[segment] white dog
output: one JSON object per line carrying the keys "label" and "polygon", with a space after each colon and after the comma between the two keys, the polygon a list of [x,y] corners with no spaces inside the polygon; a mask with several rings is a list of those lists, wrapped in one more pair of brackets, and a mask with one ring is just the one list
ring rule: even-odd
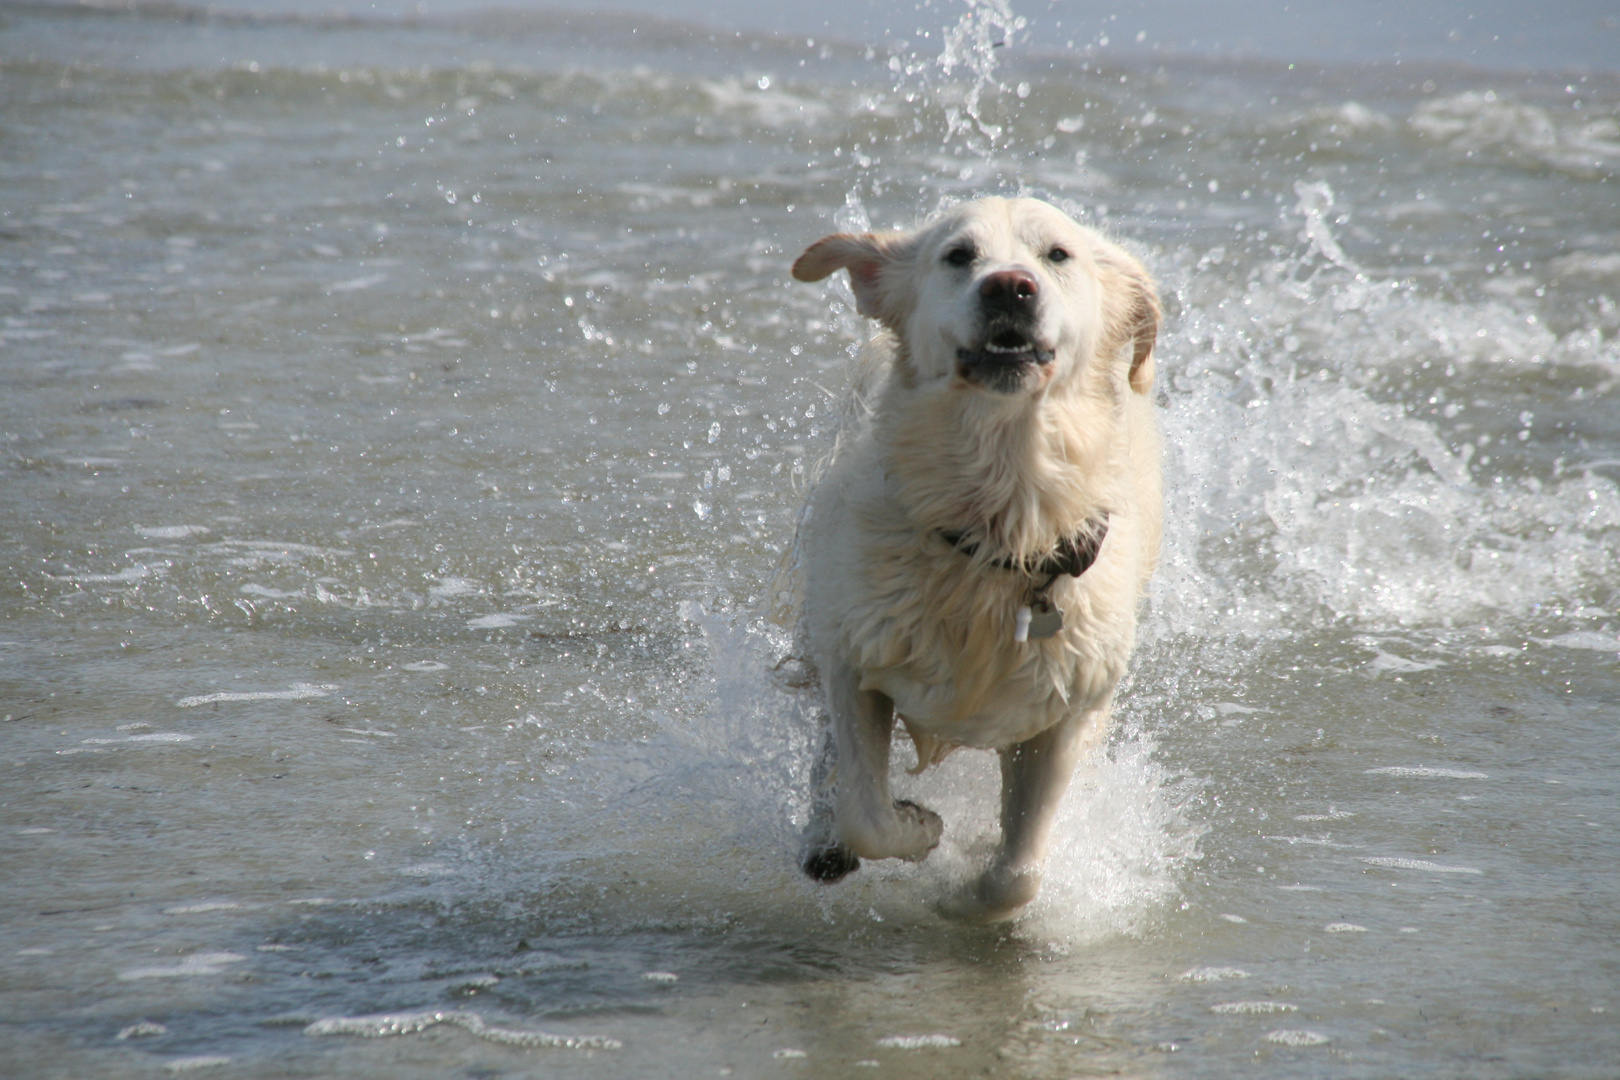
{"label": "white dog", "polygon": [[1078,760],[1106,734],[1113,694],[1133,647],[1137,604],[1157,559],[1161,516],[1160,448],[1151,396],[1160,307],[1153,283],[1139,262],[1044,201],[989,198],[958,206],[910,234],[831,235],[810,246],[792,267],[796,279],[813,282],[848,269],[860,312],[879,321],[880,380],[865,423],[842,441],[802,523],[805,631],[832,723],[832,756],[802,867],[812,878],[833,882],[858,867],[860,858],[921,860],[939,841],[943,825],[937,813],[890,796],[890,744],[897,716],[916,746],[918,772],[960,747],[995,748],[1002,758],[1001,845],[990,867],[943,906],[946,914],[985,921],[1010,917],[1037,894],[1055,813]]}

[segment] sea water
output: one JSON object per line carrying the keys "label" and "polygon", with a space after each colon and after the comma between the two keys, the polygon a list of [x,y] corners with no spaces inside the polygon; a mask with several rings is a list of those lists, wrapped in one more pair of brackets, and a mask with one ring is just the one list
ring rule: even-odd
{"label": "sea water", "polygon": [[[240,18],[189,11],[5,8],[0,32],[0,1052],[14,1076],[1009,1076],[1611,1076],[1620,1058],[1620,310],[1620,81],[1612,74],[1154,57],[1032,36],[1004,5],[928,9],[929,33],[878,45],[688,30],[673,24],[509,13],[442,21]],[[932,904],[994,844],[995,759],[965,752],[903,788],[946,815],[944,842],[922,865],[873,865],[829,888],[795,870],[820,711],[794,659],[780,573],[803,497],[832,444],[862,325],[844,286],[792,283],[791,260],[828,231],[909,224],[956,200],[992,193],[1044,196],[1138,252],[1162,284],[1158,401],[1167,439],[1167,540],[1111,742],[1076,778],[1041,898],[1016,922],[980,928],[940,920]]]}

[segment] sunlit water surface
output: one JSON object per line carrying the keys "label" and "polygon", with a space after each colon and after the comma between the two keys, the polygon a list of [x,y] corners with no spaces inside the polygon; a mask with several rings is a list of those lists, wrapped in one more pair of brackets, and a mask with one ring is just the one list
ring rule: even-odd
{"label": "sunlit water surface", "polygon": [[[0,841],[0,1051],[18,1076],[471,1076],[1009,1076],[1611,1076],[1620,1055],[1620,555],[1620,83],[1608,75],[1131,61],[1028,37],[989,6],[889,50],[516,17],[434,25],[145,18],[8,9],[0,26]],[[1161,402],[1168,443],[1168,541],[1114,739],[1070,794],[1046,893],[1021,921],[990,929],[945,923],[930,906],[993,842],[994,759],[963,753],[908,788],[947,815],[946,841],[929,860],[813,887],[793,867],[817,720],[771,613],[799,502],[829,446],[858,326],[840,289],[794,285],[785,270],[802,246],[836,228],[911,222],[955,198],[1020,190],[1050,198],[1141,252],[1164,285]]]}

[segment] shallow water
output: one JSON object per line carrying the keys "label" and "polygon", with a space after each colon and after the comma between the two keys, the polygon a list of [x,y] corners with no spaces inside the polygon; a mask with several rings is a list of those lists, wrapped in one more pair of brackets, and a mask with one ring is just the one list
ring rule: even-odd
{"label": "shallow water", "polygon": [[[0,636],[0,1041],[27,1075],[527,1076],[900,1075],[1606,1076],[1620,1057],[1620,872],[1616,721],[1620,705],[1620,211],[1620,84],[1613,76],[1119,58],[1052,49],[987,8],[886,50],[510,15],[441,24],[170,19],[8,8],[0,35],[0,508],[6,534]],[[785,270],[801,247],[833,228],[911,222],[949,199],[1019,190],[1051,198],[1140,251],[1163,283],[1168,315],[1159,353],[1169,472],[1167,545],[1115,739],[1071,793],[1046,893],[1017,924],[984,930],[941,922],[929,905],[992,841],[993,760],[965,753],[908,785],[948,818],[946,841],[921,867],[870,867],[835,888],[812,888],[793,869],[816,717],[769,611],[798,505],[835,426],[857,326],[839,289],[792,284]]]}

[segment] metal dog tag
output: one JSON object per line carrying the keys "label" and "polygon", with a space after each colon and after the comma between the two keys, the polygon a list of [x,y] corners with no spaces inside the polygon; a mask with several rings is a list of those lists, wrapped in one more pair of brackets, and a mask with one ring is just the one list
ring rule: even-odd
{"label": "metal dog tag", "polygon": [[1048,599],[1042,597],[1035,600],[1031,606],[1031,614],[1028,632],[1028,639],[1037,640],[1052,637],[1064,627],[1063,612]]}
{"label": "metal dog tag", "polygon": [[1032,605],[1021,606],[1016,612],[1014,640],[1020,643],[1052,637],[1062,629],[1064,624],[1061,610],[1043,597],[1034,600]]}

